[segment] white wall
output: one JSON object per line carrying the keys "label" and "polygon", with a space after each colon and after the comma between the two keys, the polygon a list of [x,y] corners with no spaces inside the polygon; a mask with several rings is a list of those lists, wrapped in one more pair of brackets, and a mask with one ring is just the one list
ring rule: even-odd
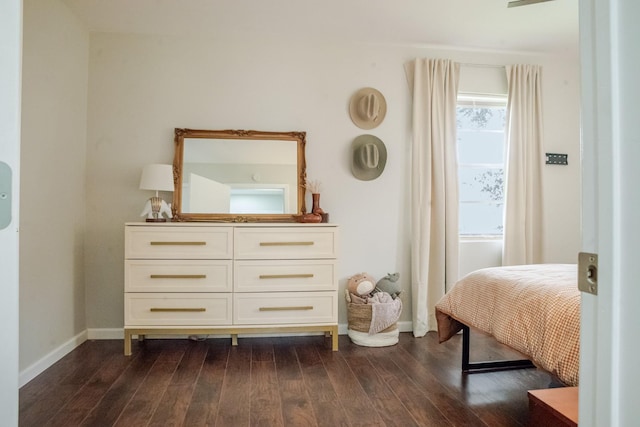
{"label": "white wall", "polygon": [[24,7],[21,169],[20,232],[20,371],[35,369],[32,365],[47,355],[65,346],[72,348],[74,338],[86,329],[84,264],[85,202],[86,110],[87,101],[89,36],[87,31],[66,6],[57,0],[51,1],[25,0]]}
{"label": "white wall", "polygon": [[[487,64],[534,63],[544,66],[545,135],[548,151],[569,154],[570,165],[545,168],[547,224],[545,262],[572,262],[579,247],[579,96],[579,65],[576,59],[542,56],[385,45],[273,42],[264,40],[233,42],[192,37],[92,34],[90,44],[87,161],[87,236],[85,247],[88,328],[121,328],[123,324],[123,223],[136,220],[148,195],[137,189],[141,169],[146,163],[173,161],[173,127],[307,131],[308,178],[323,182],[321,207],[330,214],[330,219],[341,226],[342,242],[339,274],[342,288],[349,275],[365,270],[377,278],[389,272],[400,272],[405,293],[405,310],[401,320],[410,320],[409,281],[410,237],[408,207],[410,116],[411,101],[403,68],[405,62],[416,57],[447,57],[464,63]],[[355,179],[350,172],[350,143],[355,137],[368,132],[384,140],[389,154],[386,169],[380,178],[366,182]],[[348,114],[349,97],[363,86],[373,86],[385,95],[388,106],[386,120],[377,128],[367,132],[353,126]],[[463,67],[468,79],[482,81],[487,73],[495,76],[497,71],[483,67]],[[346,323],[346,309],[341,302],[340,323]],[[471,254],[470,265],[479,261]]]}
{"label": "white wall", "polygon": [[474,271],[482,268],[502,266],[502,239],[489,240],[473,239],[469,238],[461,241],[459,247],[459,255],[460,259],[459,270],[459,279]]}
{"label": "white wall", "polygon": [[568,154],[568,166],[546,165],[544,179],[544,210],[545,214],[544,251],[544,262],[577,263],[577,256],[580,247],[581,211],[581,174],[580,133],[580,69],[577,63],[573,63],[573,71],[570,75],[561,73],[562,65],[558,64],[547,64],[543,70],[545,146],[547,152]]}

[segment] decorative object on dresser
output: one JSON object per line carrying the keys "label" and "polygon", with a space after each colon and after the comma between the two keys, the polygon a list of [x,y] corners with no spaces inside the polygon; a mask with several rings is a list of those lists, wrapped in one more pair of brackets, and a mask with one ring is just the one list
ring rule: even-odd
{"label": "decorative object on dresser", "polygon": [[355,125],[362,129],[373,129],[381,124],[385,117],[387,108],[385,99],[381,92],[373,88],[366,87],[357,91],[351,98],[349,108],[350,117]]}
{"label": "decorative object on dresser", "polygon": [[321,185],[320,181],[314,180],[310,180],[305,183],[305,188],[311,193],[312,199],[312,208],[310,213],[304,213],[295,217],[298,222],[307,223],[316,223],[320,222],[327,223],[329,217],[320,206],[320,197]]}
{"label": "decorative object on dresser", "polygon": [[318,214],[310,213],[303,213],[305,214],[295,216],[296,221],[302,223],[318,223],[322,222],[322,216]]}
{"label": "decorative object on dresser", "polygon": [[150,190],[155,191],[155,196],[151,197],[146,203],[141,215],[146,217],[146,222],[166,222],[166,218],[172,218],[172,214],[170,206],[163,199],[159,197],[158,191],[174,191],[173,169],[172,165],[160,164],[149,164],[144,167],[140,180],[139,189],[144,190]]}
{"label": "decorative object on dresser", "polygon": [[126,223],[125,231],[124,354],[131,355],[131,336],[176,334],[189,335],[230,334],[235,346],[238,334],[302,332],[324,332],[332,337],[332,349],[338,348],[338,282],[337,278],[338,228],[332,224],[260,223],[224,224],[193,222],[164,224]]}
{"label": "decorative object on dresser", "polygon": [[312,197],[312,208],[311,213],[318,215],[322,215],[324,212],[319,204],[320,200],[321,182],[317,180],[309,180],[305,185],[306,189],[311,193]]}

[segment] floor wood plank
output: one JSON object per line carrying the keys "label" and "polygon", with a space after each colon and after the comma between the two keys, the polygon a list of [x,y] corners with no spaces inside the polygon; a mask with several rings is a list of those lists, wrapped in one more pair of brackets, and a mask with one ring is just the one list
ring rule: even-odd
{"label": "floor wood plank", "polygon": [[178,426],[182,425],[191,401],[192,395],[204,361],[207,353],[208,346],[203,341],[191,343],[177,367],[173,375],[151,420],[148,425],[157,427],[173,425]]}
{"label": "floor wood plank", "polygon": [[136,357],[132,359],[122,355],[117,356],[117,364],[113,367],[114,371],[118,370],[119,375],[106,392],[89,413],[87,417],[78,425],[89,426],[109,426],[114,425],[120,415],[125,409],[127,404],[147,375],[149,370],[157,358],[159,354],[158,352],[142,352]]}
{"label": "floor wood plank", "polygon": [[[461,336],[440,345],[434,332],[419,339],[403,332],[397,345],[380,348],[358,347],[345,336],[339,336],[340,351],[333,353],[324,336],[308,336],[240,338],[237,346],[232,346],[229,338],[204,339],[200,341],[184,339],[149,339],[133,343],[133,356],[124,357],[122,340],[87,341],[20,389],[20,426],[183,426],[438,426],[523,427],[529,423],[527,390],[559,386],[557,380],[547,373],[535,369],[469,374],[460,372]],[[472,359],[494,360],[518,355],[486,336],[472,336]]]}
{"label": "floor wood plank", "polygon": [[250,416],[250,425],[255,426],[276,426],[283,425],[283,421],[275,361],[252,361]]}
{"label": "floor wood plank", "polygon": [[389,386],[377,372],[366,356],[357,354],[355,355],[348,355],[345,357],[349,366],[362,386],[366,394],[387,426],[417,426],[418,424],[396,395],[392,391]]}
{"label": "floor wood plank", "polygon": [[167,351],[160,354],[151,367],[147,376],[114,425],[124,427],[129,426],[146,425],[153,416],[160,403],[161,400],[181,359],[183,351]]}
{"label": "floor wood plank", "polygon": [[228,340],[219,340],[207,340],[208,352],[201,369],[200,375],[196,383],[192,399],[185,418],[184,426],[201,426],[214,425],[217,415],[223,383],[229,356],[230,346]]}
{"label": "floor wood plank", "polygon": [[[106,359],[115,354],[117,341],[107,341],[103,342],[87,341],[53,365],[20,389],[19,396],[19,413],[20,421],[24,425],[42,425],[52,417],[52,408],[59,408],[65,405],[77,392],[104,364]],[[117,354],[121,354],[121,343],[117,348]]]}
{"label": "floor wood plank", "polygon": [[216,425],[225,426],[244,426],[249,425],[250,415],[251,379],[251,346],[246,344],[230,348],[229,356],[221,393],[221,397],[216,420]]}
{"label": "floor wood plank", "polygon": [[413,381],[396,363],[396,358],[397,348],[386,349],[375,352],[368,356],[369,360],[381,377],[388,385],[393,392],[408,410],[419,425],[427,425],[448,426],[452,425],[434,402],[429,399],[428,394]]}
{"label": "floor wood plank", "polygon": [[296,339],[284,339],[274,346],[274,354],[283,419],[284,425],[291,426],[318,426],[314,413],[310,397],[305,384],[295,347]]}
{"label": "floor wood plank", "polygon": [[394,354],[394,359],[397,364],[406,375],[411,378],[418,388],[422,390],[452,425],[461,427],[466,426],[485,425],[474,412],[472,408],[467,405],[460,395],[461,390],[447,387],[438,379],[435,372],[443,368],[433,362],[423,364],[414,358],[402,345],[402,336],[399,351]]}
{"label": "floor wood plank", "polygon": [[[103,364],[101,369],[94,375],[89,380],[83,387],[79,389],[70,401],[61,408],[61,409],[47,424],[53,426],[57,426],[80,425],[93,409],[96,401],[100,401],[122,374],[123,370],[131,364],[121,356],[117,355],[112,357]],[[142,369],[149,368],[144,358],[138,358],[132,362]]]}

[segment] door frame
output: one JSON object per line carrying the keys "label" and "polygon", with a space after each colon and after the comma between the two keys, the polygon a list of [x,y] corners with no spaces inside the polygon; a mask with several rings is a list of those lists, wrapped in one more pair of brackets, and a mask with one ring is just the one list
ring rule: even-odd
{"label": "door frame", "polygon": [[19,367],[19,250],[18,224],[19,212],[19,180],[21,69],[22,43],[22,0],[5,0],[0,3],[0,94],[0,160],[8,165],[12,171],[11,182],[11,219],[8,226],[0,230],[0,282],[3,286],[0,301],[0,311],[2,319],[0,323],[0,339],[3,344],[0,348],[0,385],[0,412],[3,422],[7,425],[18,425]]}
{"label": "door frame", "polygon": [[640,170],[634,161],[640,158],[640,140],[637,129],[639,115],[640,82],[636,75],[640,65],[640,55],[635,43],[640,37],[640,30],[635,23],[640,15],[640,4],[635,0],[580,0],[580,44],[582,83],[582,116],[581,120],[582,168],[582,251],[598,253],[598,295],[582,294],[579,426],[632,426],[640,417],[640,406],[634,400],[640,378],[640,368],[636,362],[640,344],[633,338],[640,326],[637,304],[640,299],[640,288],[634,275],[637,261],[634,257],[640,237],[639,219],[640,195],[636,185],[640,182]]}

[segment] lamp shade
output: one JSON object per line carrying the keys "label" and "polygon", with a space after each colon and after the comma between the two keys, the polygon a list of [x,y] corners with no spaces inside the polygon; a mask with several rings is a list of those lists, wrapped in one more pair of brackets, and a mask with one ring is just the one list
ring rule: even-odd
{"label": "lamp shade", "polygon": [[152,164],[144,166],[139,187],[142,190],[165,191],[174,191],[173,170],[173,166],[164,164]]}

